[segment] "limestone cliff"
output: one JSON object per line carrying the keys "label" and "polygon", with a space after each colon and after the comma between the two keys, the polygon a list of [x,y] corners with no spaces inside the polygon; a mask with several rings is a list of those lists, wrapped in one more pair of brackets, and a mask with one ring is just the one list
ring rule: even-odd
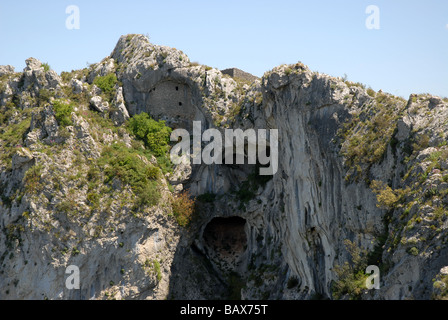
{"label": "limestone cliff", "polygon": [[[0,228],[0,298],[49,299],[308,299],[312,298],[415,299],[444,298],[447,292],[446,220],[448,152],[446,140],[448,101],[431,95],[412,95],[408,101],[343,79],[313,72],[301,63],[280,66],[251,81],[231,77],[216,69],[191,62],[182,51],[152,44],[142,35],[121,36],[110,56],[88,68],[58,75],[36,59],[30,58],[24,71],[17,73],[9,66],[0,67]],[[256,174],[259,165],[180,165],[170,167],[163,158],[152,155],[129,129],[129,119],[143,112],[173,128],[192,129],[192,121],[201,121],[203,128],[279,129],[279,169],[273,176],[264,177]],[[173,198],[185,189],[196,199],[196,213],[188,227],[180,226],[173,214]],[[364,285],[366,265],[377,265],[381,270],[379,290],[367,290]],[[80,269],[80,289],[66,288],[66,269],[71,264]]]}

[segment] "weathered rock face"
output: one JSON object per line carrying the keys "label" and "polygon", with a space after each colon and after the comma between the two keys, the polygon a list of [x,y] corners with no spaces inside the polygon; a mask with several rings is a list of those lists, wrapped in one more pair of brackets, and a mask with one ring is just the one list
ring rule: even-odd
{"label": "weathered rock face", "polygon": [[5,66],[0,66],[0,77],[5,75],[14,73],[15,68],[9,65]]}
{"label": "weathered rock face", "polygon": [[26,60],[26,68],[24,69],[23,82],[23,87],[34,94],[38,94],[39,90],[43,88],[53,89],[57,89],[57,87],[61,82],[60,78],[55,71],[51,70],[46,71],[42,65],[40,61],[34,58],[30,58]]}
{"label": "weathered rock face", "polygon": [[[107,121],[107,101],[96,99],[98,111],[91,104],[89,98],[102,93],[94,88],[90,91],[85,80],[70,79],[66,84],[57,75],[58,83],[51,83],[53,70],[46,71],[37,59],[29,59],[23,74],[9,74],[6,87],[13,89],[10,96],[6,96],[6,118],[2,119],[0,174],[0,273],[0,299],[162,299],[168,295],[170,268],[179,236],[179,228],[168,214],[166,206],[135,207],[135,196],[131,188],[116,179],[106,185],[98,180],[107,165],[99,166],[103,149],[121,143],[131,148],[131,137],[124,131],[117,128],[129,118],[120,87],[111,103],[116,130],[112,131],[113,124]],[[69,265],[79,268],[80,287],[74,289],[67,286]],[[54,104],[55,98],[61,98],[59,105],[69,108],[69,100],[74,104],[72,112],[65,114],[69,121],[65,126],[60,123],[61,111],[57,112]],[[159,185],[161,203],[169,202],[170,193],[163,178]],[[137,159],[149,168],[154,167],[150,160],[142,156]],[[109,129],[99,125],[98,121],[109,124]]]}
{"label": "weathered rock face", "polygon": [[[35,108],[17,150],[10,148],[11,135],[2,135],[0,142],[10,150],[11,162],[1,156],[0,255],[0,298],[100,299],[105,298],[150,299],[215,299],[228,298],[267,299],[308,299],[314,297],[334,298],[335,281],[346,281],[336,270],[346,262],[353,266],[355,258],[346,245],[348,239],[356,248],[370,252],[365,263],[377,264],[382,269],[380,290],[369,291],[363,288],[355,296],[368,299],[443,298],[446,272],[447,184],[443,171],[448,169],[446,142],[448,102],[438,97],[412,95],[408,101],[379,92],[375,93],[355,84],[311,71],[302,64],[277,67],[250,83],[224,75],[219,70],[191,63],[184,53],[176,49],[153,45],[141,34],[121,37],[111,55],[82,75],[65,82],[35,59],[29,59],[23,74],[16,74],[8,67],[0,67],[0,76],[7,78],[0,95],[2,107],[13,101],[19,108],[7,118],[10,124],[24,123],[22,109]],[[136,143],[125,129],[126,119],[142,112],[165,121],[171,127],[192,130],[192,121],[201,121],[203,130],[211,128],[269,129],[278,129],[278,171],[271,177],[258,176],[258,165],[194,165],[182,163],[159,181],[163,199],[156,205],[136,210],[133,191],[116,177],[103,185],[94,182],[97,171],[109,171],[108,163],[100,168],[92,164],[104,164],[103,150],[122,142],[129,149]],[[170,196],[185,189],[197,198],[197,214],[188,229],[180,228],[171,216]],[[76,109],[70,116],[70,125],[61,127],[51,99],[42,106],[42,89],[46,89],[56,97],[77,102]],[[114,72],[119,81],[109,102],[93,81]],[[69,264],[80,267],[81,289],[69,290],[65,284]],[[158,160],[139,157],[148,166],[156,165]],[[376,190],[372,181],[380,181],[389,187]],[[354,293],[342,291],[337,296],[346,297]]]}
{"label": "weathered rock face", "polygon": [[265,214],[265,219],[277,227],[276,233],[283,236],[278,241],[283,244],[282,252],[292,273],[298,276],[301,287],[307,287],[326,296],[330,296],[330,286],[333,279],[332,268],[338,259],[344,260],[343,239],[352,239],[361,247],[370,248],[376,234],[380,233],[383,226],[381,222],[382,215],[376,207],[376,199],[367,186],[359,183],[347,183],[344,179],[344,166],[338,153],[338,149],[332,141],[337,138],[337,132],[341,124],[349,115],[349,109],[342,100],[344,92],[338,93],[331,90],[331,78],[315,74],[299,65],[297,71],[287,76],[282,68],[276,69],[264,79],[264,96],[262,109],[255,112],[255,121],[259,121],[260,128],[266,127],[279,129],[279,173],[273,177],[273,199],[271,203],[278,205]]}

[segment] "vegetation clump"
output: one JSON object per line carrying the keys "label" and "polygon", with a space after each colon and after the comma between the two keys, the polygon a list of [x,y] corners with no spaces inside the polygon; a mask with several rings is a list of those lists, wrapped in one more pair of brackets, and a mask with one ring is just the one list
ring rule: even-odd
{"label": "vegetation clump", "polygon": [[93,84],[100,88],[108,101],[110,101],[113,99],[116,90],[115,87],[118,82],[118,80],[115,74],[116,73],[110,73],[104,76],[99,76],[94,79]]}
{"label": "vegetation clump", "polygon": [[351,257],[351,263],[346,262],[342,265],[336,265],[334,270],[338,278],[338,280],[334,282],[332,287],[333,293],[333,297],[340,300],[343,296],[347,295],[350,299],[355,300],[359,299],[364,289],[366,289],[366,281],[369,276],[364,273],[367,266],[367,252],[362,250],[353,242],[349,240],[345,240],[344,243]]}
{"label": "vegetation clump", "polygon": [[51,68],[49,64],[47,63],[43,63],[40,65],[44,68],[44,72],[48,72]]}
{"label": "vegetation clump", "polygon": [[145,146],[151,152],[157,157],[165,156],[169,149],[170,137],[172,129],[165,125],[165,121],[157,121],[153,119],[146,113],[142,113],[132,117],[128,123],[128,127],[132,133],[136,136],[136,138],[144,142]]}
{"label": "vegetation clump", "polygon": [[71,113],[75,110],[73,104],[68,103],[62,100],[58,99],[53,102],[53,106],[55,114],[55,116],[60,126],[64,127],[72,125],[71,117]]}
{"label": "vegetation clump", "polygon": [[366,177],[371,166],[375,163],[379,163],[383,158],[387,149],[388,145],[393,143],[393,135],[396,129],[397,123],[402,110],[405,106],[405,100],[383,93],[377,93],[374,100],[360,110],[352,114],[351,120],[347,122],[339,133],[339,135],[343,140],[341,147],[341,154],[346,158],[345,163],[347,168],[352,170],[351,177],[359,178]]}
{"label": "vegetation clump", "polygon": [[104,168],[105,183],[111,183],[116,178],[120,179],[123,184],[129,185],[134,193],[137,197],[136,206],[148,205],[152,206],[157,204],[161,196],[157,181],[160,175],[160,170],[156,167],[143,161],[140,155],[132,149],[128,148],[122,143],[116,143],[104,148],[101,157],[98,162],[99,166]]}
{"label": "vegetation clump", "polygon": [[21,121],[14,123],[8,125],[1,130],[0,131],[0,144],[2,151],[0,154],[0,160],[5,162],[6,164],[10,165],[12,161],[12,155],[16,152],[16,148],[21,147],[23,143],[24,137],[26,133],[30,128],[31,118],[29,115],[25,115],[23,111],[19,112],[26,116]]}
{"label": "vegetation clump", "polygon": [[188,192],[185,191],[173,197],[171,203],[173,214],[178,224],[183,227],[187,227],[192,220],[195,206],[195,199],[190,196]]}

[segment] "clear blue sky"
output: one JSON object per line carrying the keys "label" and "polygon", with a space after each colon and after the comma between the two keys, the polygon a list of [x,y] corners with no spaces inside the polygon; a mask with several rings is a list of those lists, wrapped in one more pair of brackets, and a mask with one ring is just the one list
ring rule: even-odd
{"label": "clear blue sky", "polygon": [[[151,42],[181,49],[194,61],[218,68],[237,67],[259,76],[276,66],[285,63],[303,62],[313,70],[336,76],[347,74],[349,80],[364,83],[376,90],[380,89],[407,98],[410,93],[430,93],[448,97],[448,0],[415,1],[411,0],[332,0],[300,1],[228,0],[224,1],[208,0],[139,1],[71,0],[43,1],[1,1],[0,6],[0,65],[9,64],[22,71],[25,59],[33,57],[48,63],[58,72],[84,68],[87,62],[92,63],[97,62],[111,53],[120,35],[131,33],[149,34]],[[368,30],[365,25],[367,17],[366,11],[367,5],[376,5],[380,10],[380,30]],[[66,29],[66,20],[69,15],[65,12],[67,5],[77,5],[80,10],[80,30],[70,30]]]}

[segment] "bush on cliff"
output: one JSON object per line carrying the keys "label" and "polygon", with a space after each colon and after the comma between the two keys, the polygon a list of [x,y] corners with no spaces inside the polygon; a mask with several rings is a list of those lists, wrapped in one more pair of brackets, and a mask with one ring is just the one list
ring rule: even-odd
{"label": "bush on cliff", "polygon": [[166,126],[164,121],[157,121],[153,119],[146,113],[142,113],[137,115],[136,115],[129,120],[128,127],[133,134],[139,139],[143,141],[146,147],[157,157],[164,156],[168,152],[169,148],[170,137],[172,129]]}

